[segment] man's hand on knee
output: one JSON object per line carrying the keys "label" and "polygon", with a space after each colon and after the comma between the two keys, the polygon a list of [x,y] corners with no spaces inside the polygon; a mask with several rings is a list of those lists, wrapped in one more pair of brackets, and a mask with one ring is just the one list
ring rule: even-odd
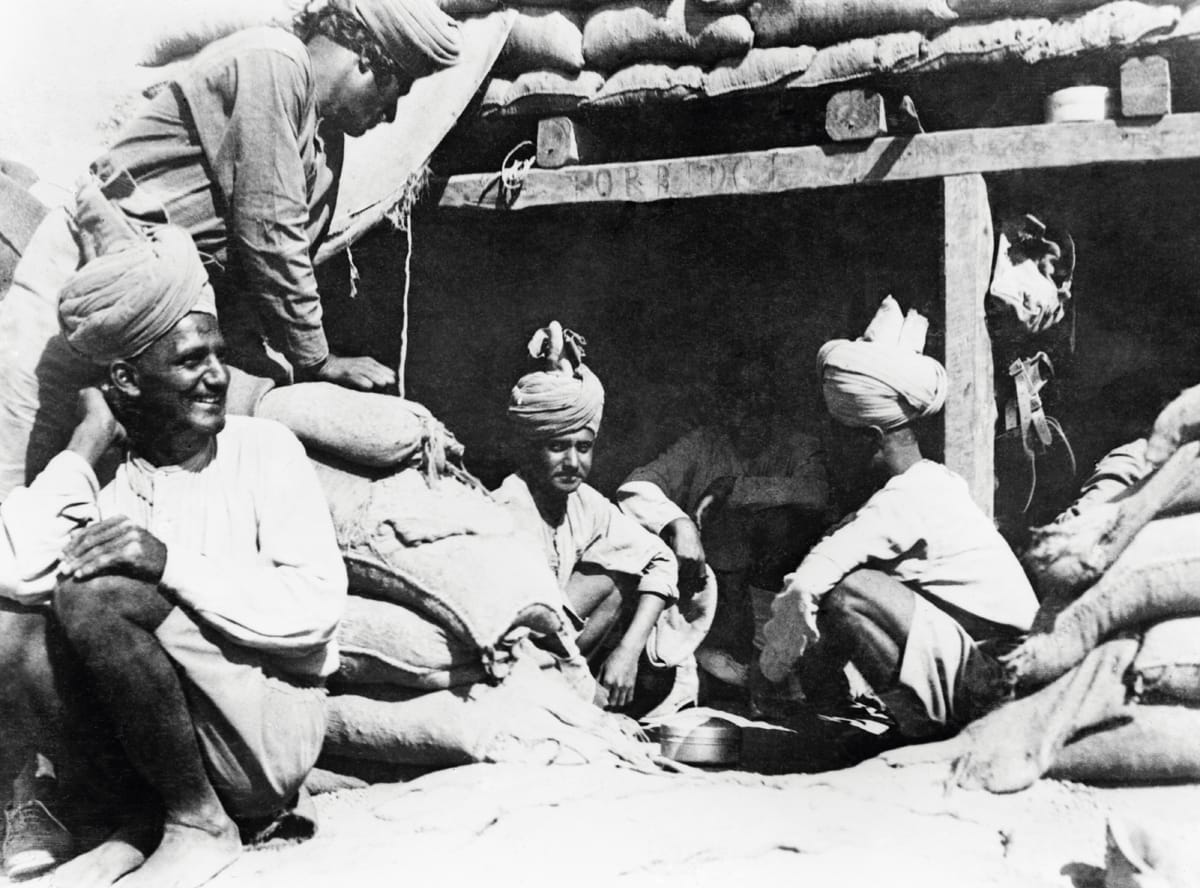
{"label": "man's hand on knee", "polygon": [[106,574],[118,574],[153,583],[161,581],[166,562],[167,548],[159,539],[124,516],[115,516],[85,527],[74,533],[64,551],[60,571],[62,577],[77,580],[86,580]]}

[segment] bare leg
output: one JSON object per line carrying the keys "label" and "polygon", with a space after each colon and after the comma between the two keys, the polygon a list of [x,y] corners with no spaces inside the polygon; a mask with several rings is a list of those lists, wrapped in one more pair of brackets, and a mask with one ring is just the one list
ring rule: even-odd
{"label": "bare leg", "polygon": [[1132,487],[1120,498],[1089,510],[1071,520],[1036,530],[1033,544],[1025,557],[1026,564],[1036,577],[1043,593],[1061,595],[1087,586],[1097,581],[1131,543],[1136,535],[1154,518],[1177,512],[1200,501],[1200,441],[1180,447],[1156,472]]}
{"label": "bare leg", "polygon": [[[203,884],[238,857],[241,847],[237,828],[224,810],[208,778],[181,683],[170,659],[153,634],[173,609],[153,585],[119,577],[106,577],[82,583],[64,582],[55,593],[54,611],[92,686],[98,704],[116,727],[119,741],[131,765],[162,799],[165,822],[162,841],[143,866],[121,882],[131,888],[189,888]],[[85,857],[112,859],[114,849],[103,844]],[[81,859],[81,868],[92,863]]]}
{"label": "bare leg", "polygon": [[952,762],[954,783],[965,788],[981,788],[996,792],[1012,792],[1028,787],[1052,767],[1065,743],[1079,731],[1128,714],[1124,676],[1140,645],[1136,638],[1111,640],[1090,654],[1079,667],[1033,695],[1009,703],[976,721],[951,740],[884,753],[885,761],[894,766],[944,761]]}
{"label": "bare leg", "polygon": [[601,572],[594,573],[577,571],[570,578],[566,592],[572,610],[586,622],[577,639],[580,650],[585,656],[590,656],[613,628],[620,613],[622,600],[620,589],[611,577]]}
{"label": "bare leg", "polygon": [[852,662],[872,688],[883,691],[893,687],[898,680],[906,641],[911,627],[914,605],[914,593],[892,577],[878,571],[860,570],[845,577],[823,600],[818,617],[822,637],[821,654],[831,661]]}
{"label": "bare leg", "polygon": [[1194,542],[1200,526],[1200,515],[1189,515],[1152,521],[1142,531],[1112,568],[1089,590],[1054,616],[1052,630],[1031,636],[1003,659],[1018,687],[1034,689],[1059,676],[1081,661],[1101,640],[1123,629],[1131,629],[1167,618],[1200,614],[1200,555]]}

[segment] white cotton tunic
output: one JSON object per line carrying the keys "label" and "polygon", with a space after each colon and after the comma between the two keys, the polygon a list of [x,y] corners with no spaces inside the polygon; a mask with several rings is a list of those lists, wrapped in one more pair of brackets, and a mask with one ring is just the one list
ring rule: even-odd
{"label": "white cotton tunic", "polygon": [[[15,492],[3,505],[5,530],[23,556],[15,558],[17,586],[8,593],[29,603],[49,600],[56,564],[70,529],[78,524],[80,497],[91,490],[99,517],[124,515],[159,538],[168,549],[161,585],[201,624],[210,626],[234,644],[260,652],[264,661],[285,674],[308,677],[326,676],[336,671],[338,660],[334,634],[345,605],[347,577],[324,496],[301,444],[289,430],[270,420],[232,416],[207,449],[181,465],[156,467],[137,457],[129,457],[100,491],[91,467],[74,453],[61,453],[27,490]],[[37,539],[20,539],[19,530],[27,519],[42,527]]]}
{"label": "white cotton tunic", "polygon": [[789,579],[790,587],[799,588],[818,600],[854,569],[868,567],[883,570],[903,582],[919,588],[923,594],[990,621],[1022,630],[1029,629],[1038,606],[1036,596],[1016,557],[990,521],[971,498],[965,481],[943,465],[924,459],[890,480],[854,513],[815,545]]}

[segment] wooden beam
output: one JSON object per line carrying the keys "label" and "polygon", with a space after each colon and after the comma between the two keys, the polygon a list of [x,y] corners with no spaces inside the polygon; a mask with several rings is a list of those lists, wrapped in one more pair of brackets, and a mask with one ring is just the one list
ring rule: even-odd
{"label": "wooden beam", "polygon": [[985,318],[984,301],[989,284],[992,265],[993,229],[986,187],[981,175],[969,174],[942,179],[944,237],[942,274],[945,334],[945,363],[949,385],[943,416],[945,465],[965,478],[973,498],[989,517],[994,513],[994,474],[993,451],[995,414],[992,351]]}
{"label": "wooden beam", "polygon": [[1200,113],[1174,114],[1151,122],[1106,121],[953,131],[880,138],[864,143],[817,145],[708,156],[570,167],[559,170],[531,170],[510,203],[502,200],[496,173],[455,175],[440,183],[440,208],[521,209],[547,205],[616,202],[641,202],[726,195],[756,195],[832,187],[934,178],[954,175],[1114,163],[1200,159]]}

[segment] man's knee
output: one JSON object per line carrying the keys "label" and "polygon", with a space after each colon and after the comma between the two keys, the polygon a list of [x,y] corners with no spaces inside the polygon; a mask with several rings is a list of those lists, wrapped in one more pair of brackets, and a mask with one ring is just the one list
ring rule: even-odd
{"label": "man's knee", "polygon": [[131,620],[139,625],[152,616],[161,621],[163,609],[169,612],[170,604],[163,598],[154,584],[119,576],[103,576],[84,581],[66,580],[59,583],[53,596],[52,607],[56,619],[69,638],[81,633],[96,631],[116,620]]}

